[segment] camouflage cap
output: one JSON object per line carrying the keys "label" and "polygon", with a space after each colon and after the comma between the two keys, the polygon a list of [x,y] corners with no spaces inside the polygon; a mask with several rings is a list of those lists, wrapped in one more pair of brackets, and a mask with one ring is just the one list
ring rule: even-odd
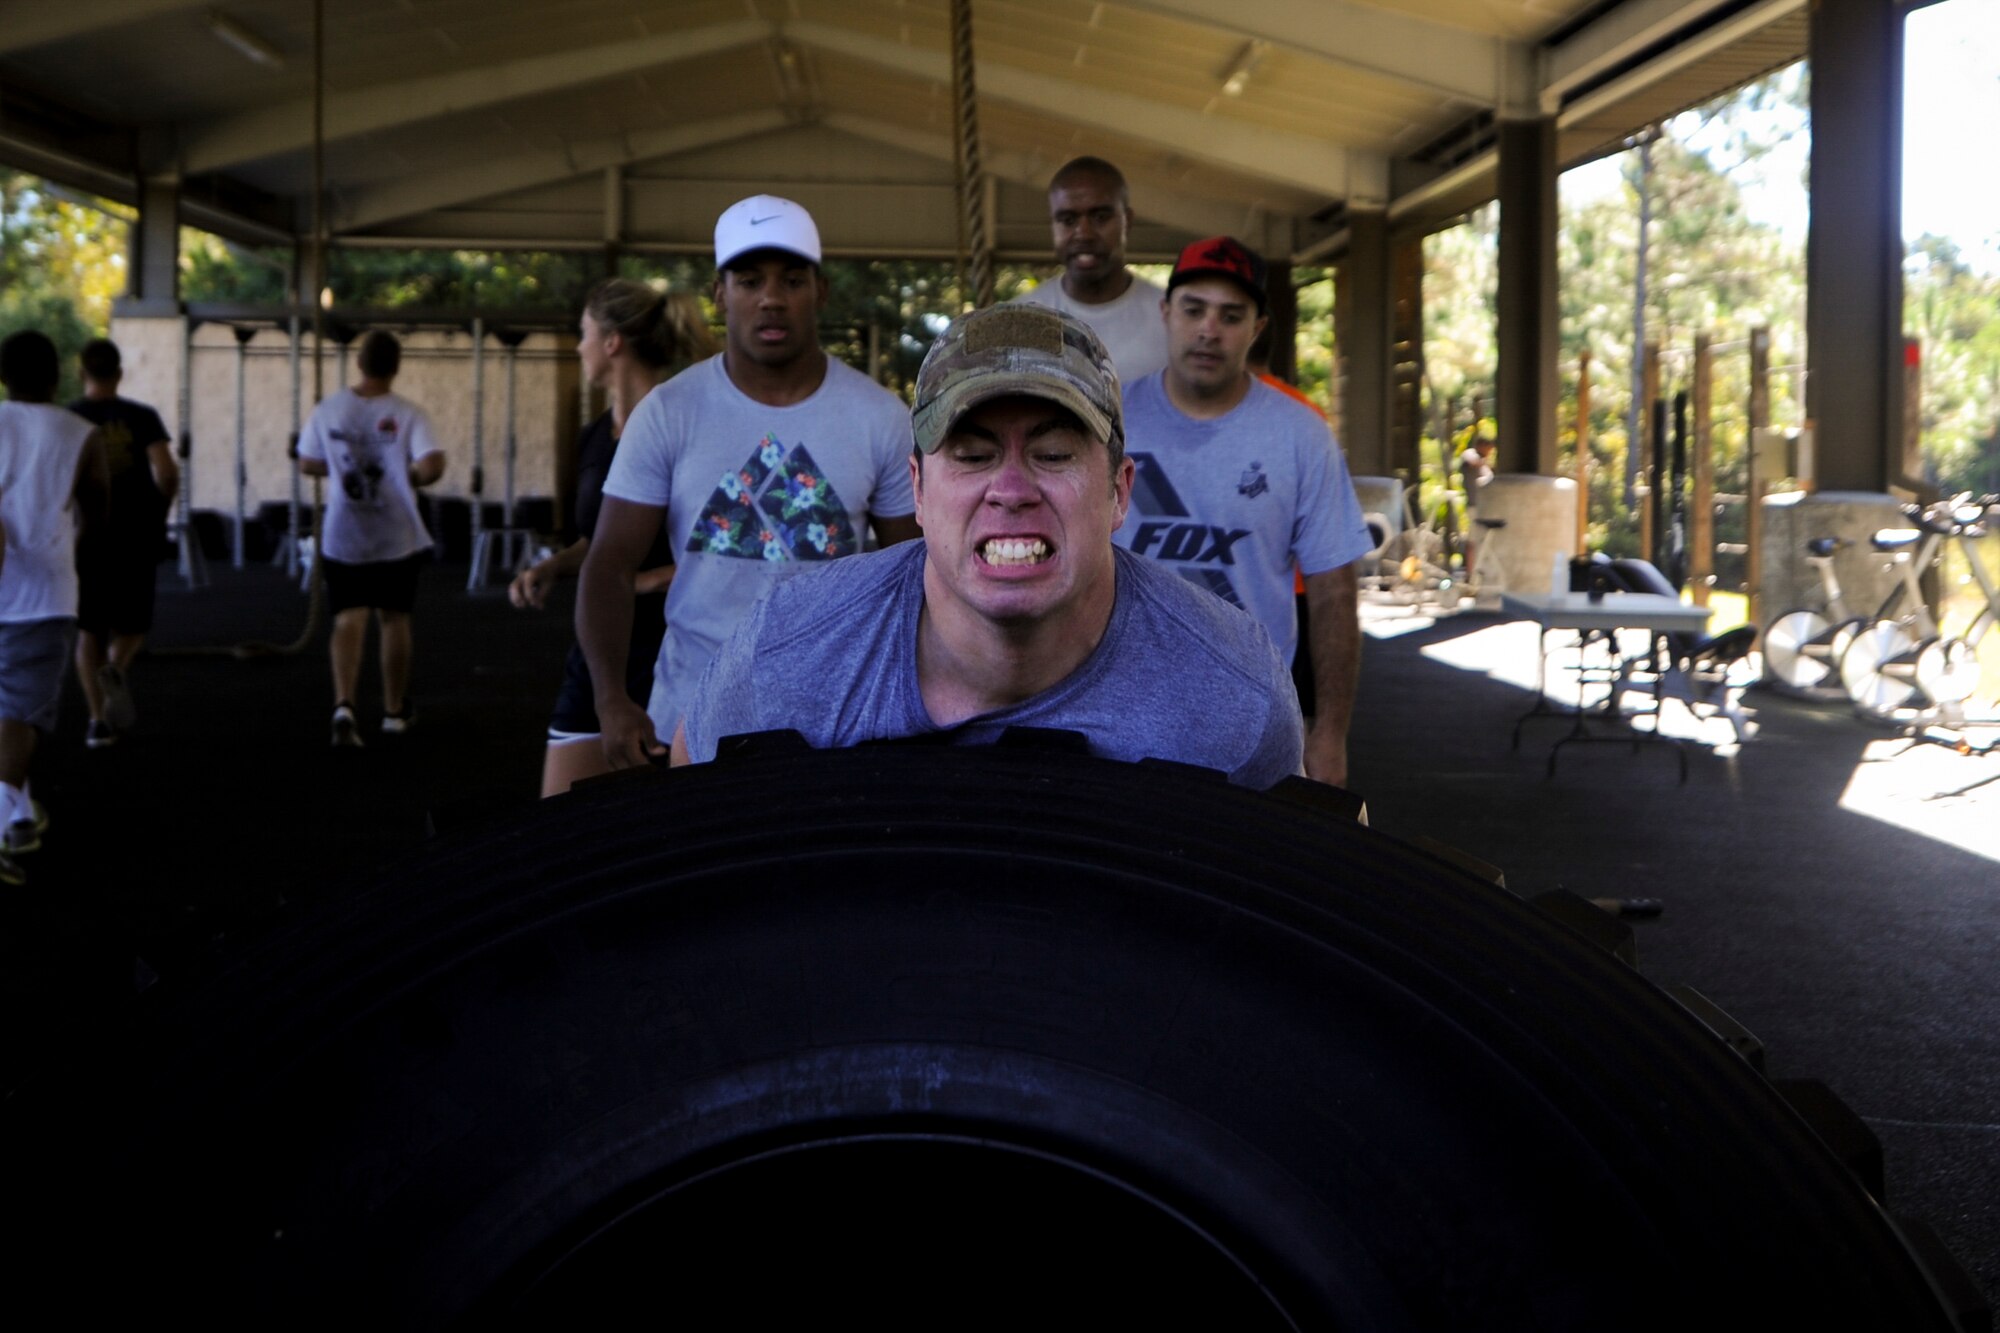
{"label": "camouflage cap", "polygon": [[1074,412],[1090,432],[1122,452],[1123,442],[1120,384],[1106,347],[1086,325],[1067,314],[1035,305],[1007,304],[971,312],[954,321],[928,352],[919,373],[913,419],[915,442],[924,453],[936,452],[964,412],[984,402],[1013,394],[1048,399]]}

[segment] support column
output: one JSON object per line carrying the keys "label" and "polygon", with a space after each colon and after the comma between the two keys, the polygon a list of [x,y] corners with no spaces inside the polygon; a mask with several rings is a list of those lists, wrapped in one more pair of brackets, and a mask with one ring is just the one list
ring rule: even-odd
{"label": "support column", "polygon": [[327,282],[327,258],[309,235],[295,238],[293,249],[293,260],[290,288],[292,304],[305,313],[305,317],[310,323],[310,310],[320,304],[322,291]]}
{"label": "support column", "polygon": [[1688,572],[1694,606],[1707,606],[1714,581],[1714,478],[1715,462],[1712,427],[1713,354],[1710,336],[1704,332],[1696,335],[1692,391],[1692,425],[1689,437],[1691,490],[1688,506]]}
{"label": "support column", "polygon": [[1297,296],[1292,265],[1287,261],[1274,260],[1267,263],[1266,295],[1268,324],[1269,372],[1290,384],[1297,384]]}
{"label": "support column", "polygon": [[[1421,235],[1392,242],[1390,253],[1391,346],[1392,356],[1392,410],[1387,464],[1391,474],[1401,471],[1414,478],[1421,475],[1421,442],[1426,426],[1422,394],[1425,369],[1423,335],[1423,244]],[[1446,445],[1445,462],[1449,468],[1449,451]]]}
{"label": "support column", "polygon": [[1496,413],[1499,433],[1498,468],[1503,471],[1557,475],[1559,462],[1556,416],[1559,393],[1557,357],[1559,325],[1557,250],[1558,211],[1555,121],[1546,118],[1501,120],[1499,127],[1499,198],[1501,211],[1498,262]]}
{"label": "support column", "polygon": [[1902,430],[1901,173],[1903,13],[1894,0],[1820,0],[1809,9],[1811,80],[1810,216],[1807,243],[1807,417],[1814,423],[1815,483],[1823,490],[1880,492],[1895,482]]}
{"label": "support column", "polygon": [[1340,407],[1341,439],[1354,475],[1387,476],[1393,472],[1390,444],[1395,311],[1392,259],[1386,209],[1351,209],[1349,213],[1349,245],[1336,277],[1336,343],[1343,372]]}
{"label": "support column", "polygon": [[[127,290],[114,301],[109,335],[120,349],[124,371],[122,393],[155,406],[173,434],[173,449],[182,461],[183,476],[178,510],[184,531],[193,487],[189,349],[191,332],[180,302],[178,288],[178,178],[158,175],[139,180],[139,215],[128,231]],[[199,569],[198,554],[193,565],[183,542],[183,569]]]}
{"label": "support column", "polygon": [[1750,380],[1745,431],[1746,440],[1752,444],[1747,473],[1749,479],[1746,569],[1746,583],[1748,591],[1748,623],[1763,626],[1767,608],[1761,604],[1763,555],[1764,501],[1769,482],[1757,466],[1754,445],[1758,431],[1769,426],[1769,367],[1771,336],[1769,328],[1760,326],[1750,331]]}
{"label": "support column", "polygon": [[123,317],[179,316],[178,215],[179,180],[175,177],[153,177],[140,181],[139,217],[129,231],[128,284],[125,296],[118,303],[117,314]]}

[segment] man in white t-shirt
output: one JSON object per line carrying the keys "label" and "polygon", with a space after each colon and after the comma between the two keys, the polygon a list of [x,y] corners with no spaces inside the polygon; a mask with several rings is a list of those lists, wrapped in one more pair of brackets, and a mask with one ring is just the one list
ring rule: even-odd
{"label": "man in white t-shirt", "polygon": [[[869,526],[883,546],[919,536],[909,470],[913,439],[908,411],[899,398],[822,351],[817,319],[828,295],[817,228],[806,209],[789,200],[761,194],[731,205],[717,221],[715,301],[725,315],[725,350],[651,391],[630,416],[604,488],[604,502],[580,576],[576,631],[590,669],[606,759],[616,769],[663,757],[694,685],[718,648],[773,584],[860,551]],[[625,693],[624,674],[633,605],[633,582],[664,522],[677,558],[665,611],[667,625],[649,704],[643,710]]]}
{"label": "man in white t-shirt", "polygon": [[60,368],[54,344],[40,332],[24,329],[0,341],[0,382],[8,396],[0,402],[0,840],[0,883],[19,885],[26,879],[14,856],[39,848],[45,815],[26,789],[39,738],[54,731],[66,671],[75,643],[78,588],[73,551],[80,520],[101,521],[107,508],[109,481],[102,438],[91,422],[52,403]]}
{"label": "man in white t-shirt", "polygon": [[1132,215],[1127,184],[1117,167],[1097,157],[1079,157],[1064,165],[1051,180],[1048,193],[1055,258],[1065,267],[1060,279],[1045,281],[1016,299],[1068,313],[1090,327],[1110,353],[1122,384],[1128,385],[1164,367],[1168,356],[1167,334],[1161,316],[1162,289],[1126,268],[1125,247]]}
{"label": "man in white t-shirt", "polygon": [[328,396],[316,408],[298,442],[299,468],[307,476],[333,478],[320,536],[320,564],[333,617],[330,650],[335,702],[331,740],[336,747],[361,746],[354,701],[371,610],[378,622],[383,701],[382,731],[393,736],[407,731],[415,717],[407,691],[413,646],[411,618],[419,573],[432,544],[416,501],[416,490],[441,478],[446,462],[424,410],[391,390],[400,366],[400,342],[386,331],[373,331],[364,338],[357,354],[358,383]]}

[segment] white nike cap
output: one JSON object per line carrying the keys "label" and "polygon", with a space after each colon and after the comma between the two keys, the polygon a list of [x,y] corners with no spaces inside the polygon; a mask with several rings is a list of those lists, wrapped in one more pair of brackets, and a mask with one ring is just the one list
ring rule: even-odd
{"label": "white nike cap", "polygon": [[723,269],[742,254],[761,249],[777,249],[798,255],[816,265],[821,262],[821,245],[816,225],[806,209],[794,201],[770,195],[756,195],[733,204],[720,215],[715,228],[716,267]]}

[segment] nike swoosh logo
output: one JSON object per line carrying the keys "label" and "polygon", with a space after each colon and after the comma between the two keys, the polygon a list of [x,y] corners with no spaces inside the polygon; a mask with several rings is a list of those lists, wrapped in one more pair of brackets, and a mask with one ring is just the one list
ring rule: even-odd
{"label": "nike swoosh logo", "polygon": [[774,220],[783,215],[771,215],[766,217],[750,219],[749,225],[755,226]]}

